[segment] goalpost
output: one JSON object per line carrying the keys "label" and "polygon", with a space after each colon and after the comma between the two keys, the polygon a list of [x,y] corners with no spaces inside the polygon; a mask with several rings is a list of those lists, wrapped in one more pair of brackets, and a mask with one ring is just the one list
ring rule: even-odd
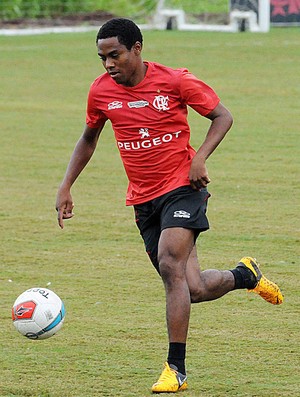
{"label": "goalpost", "polygon": [[188,0],[177,2],[170,0],[157,0],[156,10],[152,19],[151,27],[157,29],[173,29],[182,30],[205,31],[235,32],[247,30],[251,32],[268,32],[270,28],[270,0],[230,0],[228,6],[228,21],[216,24],[201,22],[195,18],[195,12],[191,13],[195,0]]}

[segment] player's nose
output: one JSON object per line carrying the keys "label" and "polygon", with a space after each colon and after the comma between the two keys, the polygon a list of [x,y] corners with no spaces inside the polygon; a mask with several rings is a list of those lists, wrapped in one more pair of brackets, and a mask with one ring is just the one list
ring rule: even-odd
{"label": "player's nose", "polygon": [[109,58],[107,58],[105,62],[105,68],[107,69],[111,69],[115,67],[115,63],[113,59]]}

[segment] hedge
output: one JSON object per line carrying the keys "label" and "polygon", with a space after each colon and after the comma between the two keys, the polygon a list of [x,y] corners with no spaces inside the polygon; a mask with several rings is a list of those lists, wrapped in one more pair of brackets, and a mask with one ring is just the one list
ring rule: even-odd
{"label": "hedge", "polygon": [[142,13],[146,14],[156,7],[156,0],[130,0],[132,1],[124,0],[52,0],[1,0],[0,5],[0,18],[3,19],[26,18],[53,17],[61,15],[82,12],[90,12],[99,10],[106,11],[118,15],[128,16]]}

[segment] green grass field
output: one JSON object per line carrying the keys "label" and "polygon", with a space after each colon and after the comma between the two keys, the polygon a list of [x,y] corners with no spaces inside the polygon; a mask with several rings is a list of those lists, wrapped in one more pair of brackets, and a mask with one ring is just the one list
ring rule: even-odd
{"label": "green grass field", "polygon": [[[164,293],[162,284],[149,262],[134,222],[132,208],[125,207],[126,180],[109,124],[105,128],[97,152],[73,189],[76,216],[61,231],[56,223],[55,196],[70,155],[84,125],[86,96],[91,82],[103,70],[95,53],[94,33],[19,37],[0,37],[1,186],[0,205],[1,235],[0,302],[0,397],[150,397],[150,387],[160,374],[167,350]],[[200,238],[198,248],[204,268],[231,269],[244,254],[257,257],[267,275],[279,283],[285,296],[285,303],[278,308],[245,291],[233,292],[218,301],[193,306],[190,327],[187,363],[190,389],[183,394],[187,397],[293,397],[300,395],[299,358],[299,161],[300,155],[299,120],[299,29],[274,29],[268,34],[232,34],[170,31],[145,33],[144,58],[177,67],[187,66],[193,73],[213,86],[234,115],[235,123],[226,139],[208,162],[211,180],[209,215],[212,229]],[[44,341],[31,341],[18,334],[11,321],[11,306],[18,295],[31,286],[47,287],[47,283],[65,302],[67,313],[63,329],[54,337]],[[199,147],[208,126],[208,122],[191,111],[192,144]]]}

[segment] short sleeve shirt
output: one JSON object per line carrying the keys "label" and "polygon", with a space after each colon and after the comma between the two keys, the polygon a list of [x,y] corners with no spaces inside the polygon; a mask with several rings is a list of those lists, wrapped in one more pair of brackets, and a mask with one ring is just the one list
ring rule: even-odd
{"label": "short sleeve shirt", "polygon": [[213,110],[219,102],[219,98],[212,88],[197,78],[186,69],[174,69],[152,62],[145,62],[148,68],[144,78],[137,86],[129,87],[117,84],[106,72],[98,77],[91,86],[88,97],[86,122],[89,127],[96,128],[109,119],[112,124],[118,149],[129,181],[125,204],[130,205],[140,204],[151,200],[181,186],[190,185],[188,176],[192,158],[196,152],[189,143],[190,137],[190,129],[187,121],[188,105],[204,117]]}

